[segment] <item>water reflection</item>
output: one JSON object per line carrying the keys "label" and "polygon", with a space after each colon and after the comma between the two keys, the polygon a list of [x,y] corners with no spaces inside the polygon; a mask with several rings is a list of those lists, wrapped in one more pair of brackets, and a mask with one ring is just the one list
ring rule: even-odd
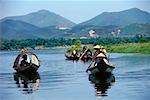
{"label": "water reflection", "polygon": [[24,92],[29,94],[30,93],[31,93],[36,90],[38,90],[40,81],[40,76],[38,72],[27,74],[29,73],[20,73],[16,72],[15,74],[14,72],[14,79],[16,82],[17,87],[22,89],[23,92],[24,90]]}
{"label": "water reflection", "polygon": [[104,96],[105,96],[109,95],[107,94],[107,90],[111,87],[112,83],[116,82],[115,81],[115,78],[113,74],[108,74],[110,75],[106,74],[102,74],[96,75],[90,74],[89,76],[89,80],[93,85],[94,83],[94,87],[96,91],[96,95],[99,99],[100,98]]}

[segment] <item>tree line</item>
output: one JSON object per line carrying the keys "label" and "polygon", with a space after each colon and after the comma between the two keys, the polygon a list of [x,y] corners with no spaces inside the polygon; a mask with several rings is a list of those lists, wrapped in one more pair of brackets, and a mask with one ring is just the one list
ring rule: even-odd
{"label": "tree line", "polygon": [[34,39],[18,40],[12,40],[0,39],[0,50],[18,50],[18,49],[23,47],[25,48],[29,48],[34,49],[38,46],[48,47],[63,46],[69,46],[73,45],[76,41],[76,40],[80,40],[82,44],[88,44],[97,45],[95,44],[108,45],[124,43],[133,43],[146,42],[150,41],[150,37],[141,37],[135,36],[137,37],[101,37],[97,38],[83,39],[70,39],[58,38],[42,39]]}

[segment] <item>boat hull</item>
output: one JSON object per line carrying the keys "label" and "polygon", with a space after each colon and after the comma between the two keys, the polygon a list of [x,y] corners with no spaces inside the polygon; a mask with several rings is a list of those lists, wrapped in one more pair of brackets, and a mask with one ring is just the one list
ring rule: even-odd
{"label": "boat hull", "polygon": [[73,56],[65,55],[65,57],[69,60],[79,60],[79,57],[75,56]]}
{"label": "boat hull", "polygon": [[26,72],[29,73],[33,73],[37,71],[39,67],[40,66],[37,66],[33,64],[32,65],[24,67],[25,66],[20,66],[19,68],[15,68],[15,69],[17,72],[26,73]]}
{"label": "boat hull", "polygon": [[96,66],[92,67],[88,70],[92,73],[90,74],[103,73],[112,73],[112,72],[115,67],[111,66],[107,66],[103,67],[101,66],[99,67]]}
{"label": "boat hull", "polygon": [[[79,58],[81,57],[77,56],[66,55],[64,56],[68,59],[66,60],[79,60]],[[93,60],[91,59],[93,58],[89,57],[84,58],[84,57],[80,60],[86,61]]]}
{"label": "boat hull", "polygon": [[115,82],[115,78],[113,74],[110,74],[103,73],[95,75],[91,74],[89,76],[89,81],[91,81],[93,83],[97,84],[104,83],[108,83]]}

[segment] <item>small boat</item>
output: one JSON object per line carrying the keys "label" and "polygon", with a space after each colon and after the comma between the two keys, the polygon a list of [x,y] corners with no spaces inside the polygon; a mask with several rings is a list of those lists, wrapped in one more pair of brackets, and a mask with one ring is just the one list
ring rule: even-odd
{"label": "small boat", "polygon": [[[80,57],[79,55],[75,56],[74,56],[70,54],[65,53],[65,58],[66,56],[67,60],[79,60],[79,59]],[[81,60],[80,58],[80,60],[87,61],[92,60],[92,57],[85,56],[84,58],[83,56]]]}
{"label": "small boat", "polygon": [[90,70],[91,74],[102,73],[112,73],[112,72],[115,67],[112,65],[108,65],[108,64],[104,66],[98,65],[100,66],[93,66],[89,68],[88,69],[89,72]]}
{"label": "small boat", "polygon": [[[112,73],[112,72],[115,67],[114,67],[114,65],[111,65],[108,63],[108,61],[106,57],[103,53],[98,54],[97,57],[95,58],[95,64],[92,67],[90,67],[91,65],[88,67],[87,71],[90,71],[91,72],[91,74],[97,74],[97,73]],[[91,64],[93,64],[91,63]]]}
{"label": "small boat", "polygon": [[67,54],[66,52],[65,57],[69,60],[79,60],[79,56],[74,56],[70,54]]}
{"label": "small boat", "polygon": [[83,56],[81,60],[86,61],[91,61],[92,60],[92,56],[84,56],[84,58]]}
{"label": "small boat", "polygon": [[13,67],[17,72],[32,72],[30,73],[35,72],[36,72],[40,66],[40,63],[37,56],[33,53],[31,52],[25,52],[27,53],[23,53],[19,54],[15,60]]}

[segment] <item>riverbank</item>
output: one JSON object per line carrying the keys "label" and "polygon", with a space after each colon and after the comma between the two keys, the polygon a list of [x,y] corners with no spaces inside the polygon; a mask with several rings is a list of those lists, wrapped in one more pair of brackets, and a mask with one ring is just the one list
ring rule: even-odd
{"label": "riverbank", "polygon": [[[122,43],[118,44],[106,45],[102,45],[106,48],[107,52],[116,53],[137,53],[146,54],[150,54],[150,42],[145,42],[143,43]],[[30,51],[31,50],[45,50],[58,48],[61,49],[66,48],[70,48],[73,46],[69,46],[65,45],[67,46],[56,46],[50,47],[38,46],[33,49],[33,48],[26,47],[26,49]],[[15,50],[19,51],[19,49],[9,49],[7,50],[0,50],[3,51],[17,51]],[[89,48],[93,51],[92,47],[93,49],[92,45],[88,45]]]}
{"label": "riverbank", "polygon": [[107,48],[111,49],[109,51],[112,53],[137,53],[146,54],[150,54],[150,42],[147,42],[143,43],[127,43],[119,44],[109,45],[105,47]]}

